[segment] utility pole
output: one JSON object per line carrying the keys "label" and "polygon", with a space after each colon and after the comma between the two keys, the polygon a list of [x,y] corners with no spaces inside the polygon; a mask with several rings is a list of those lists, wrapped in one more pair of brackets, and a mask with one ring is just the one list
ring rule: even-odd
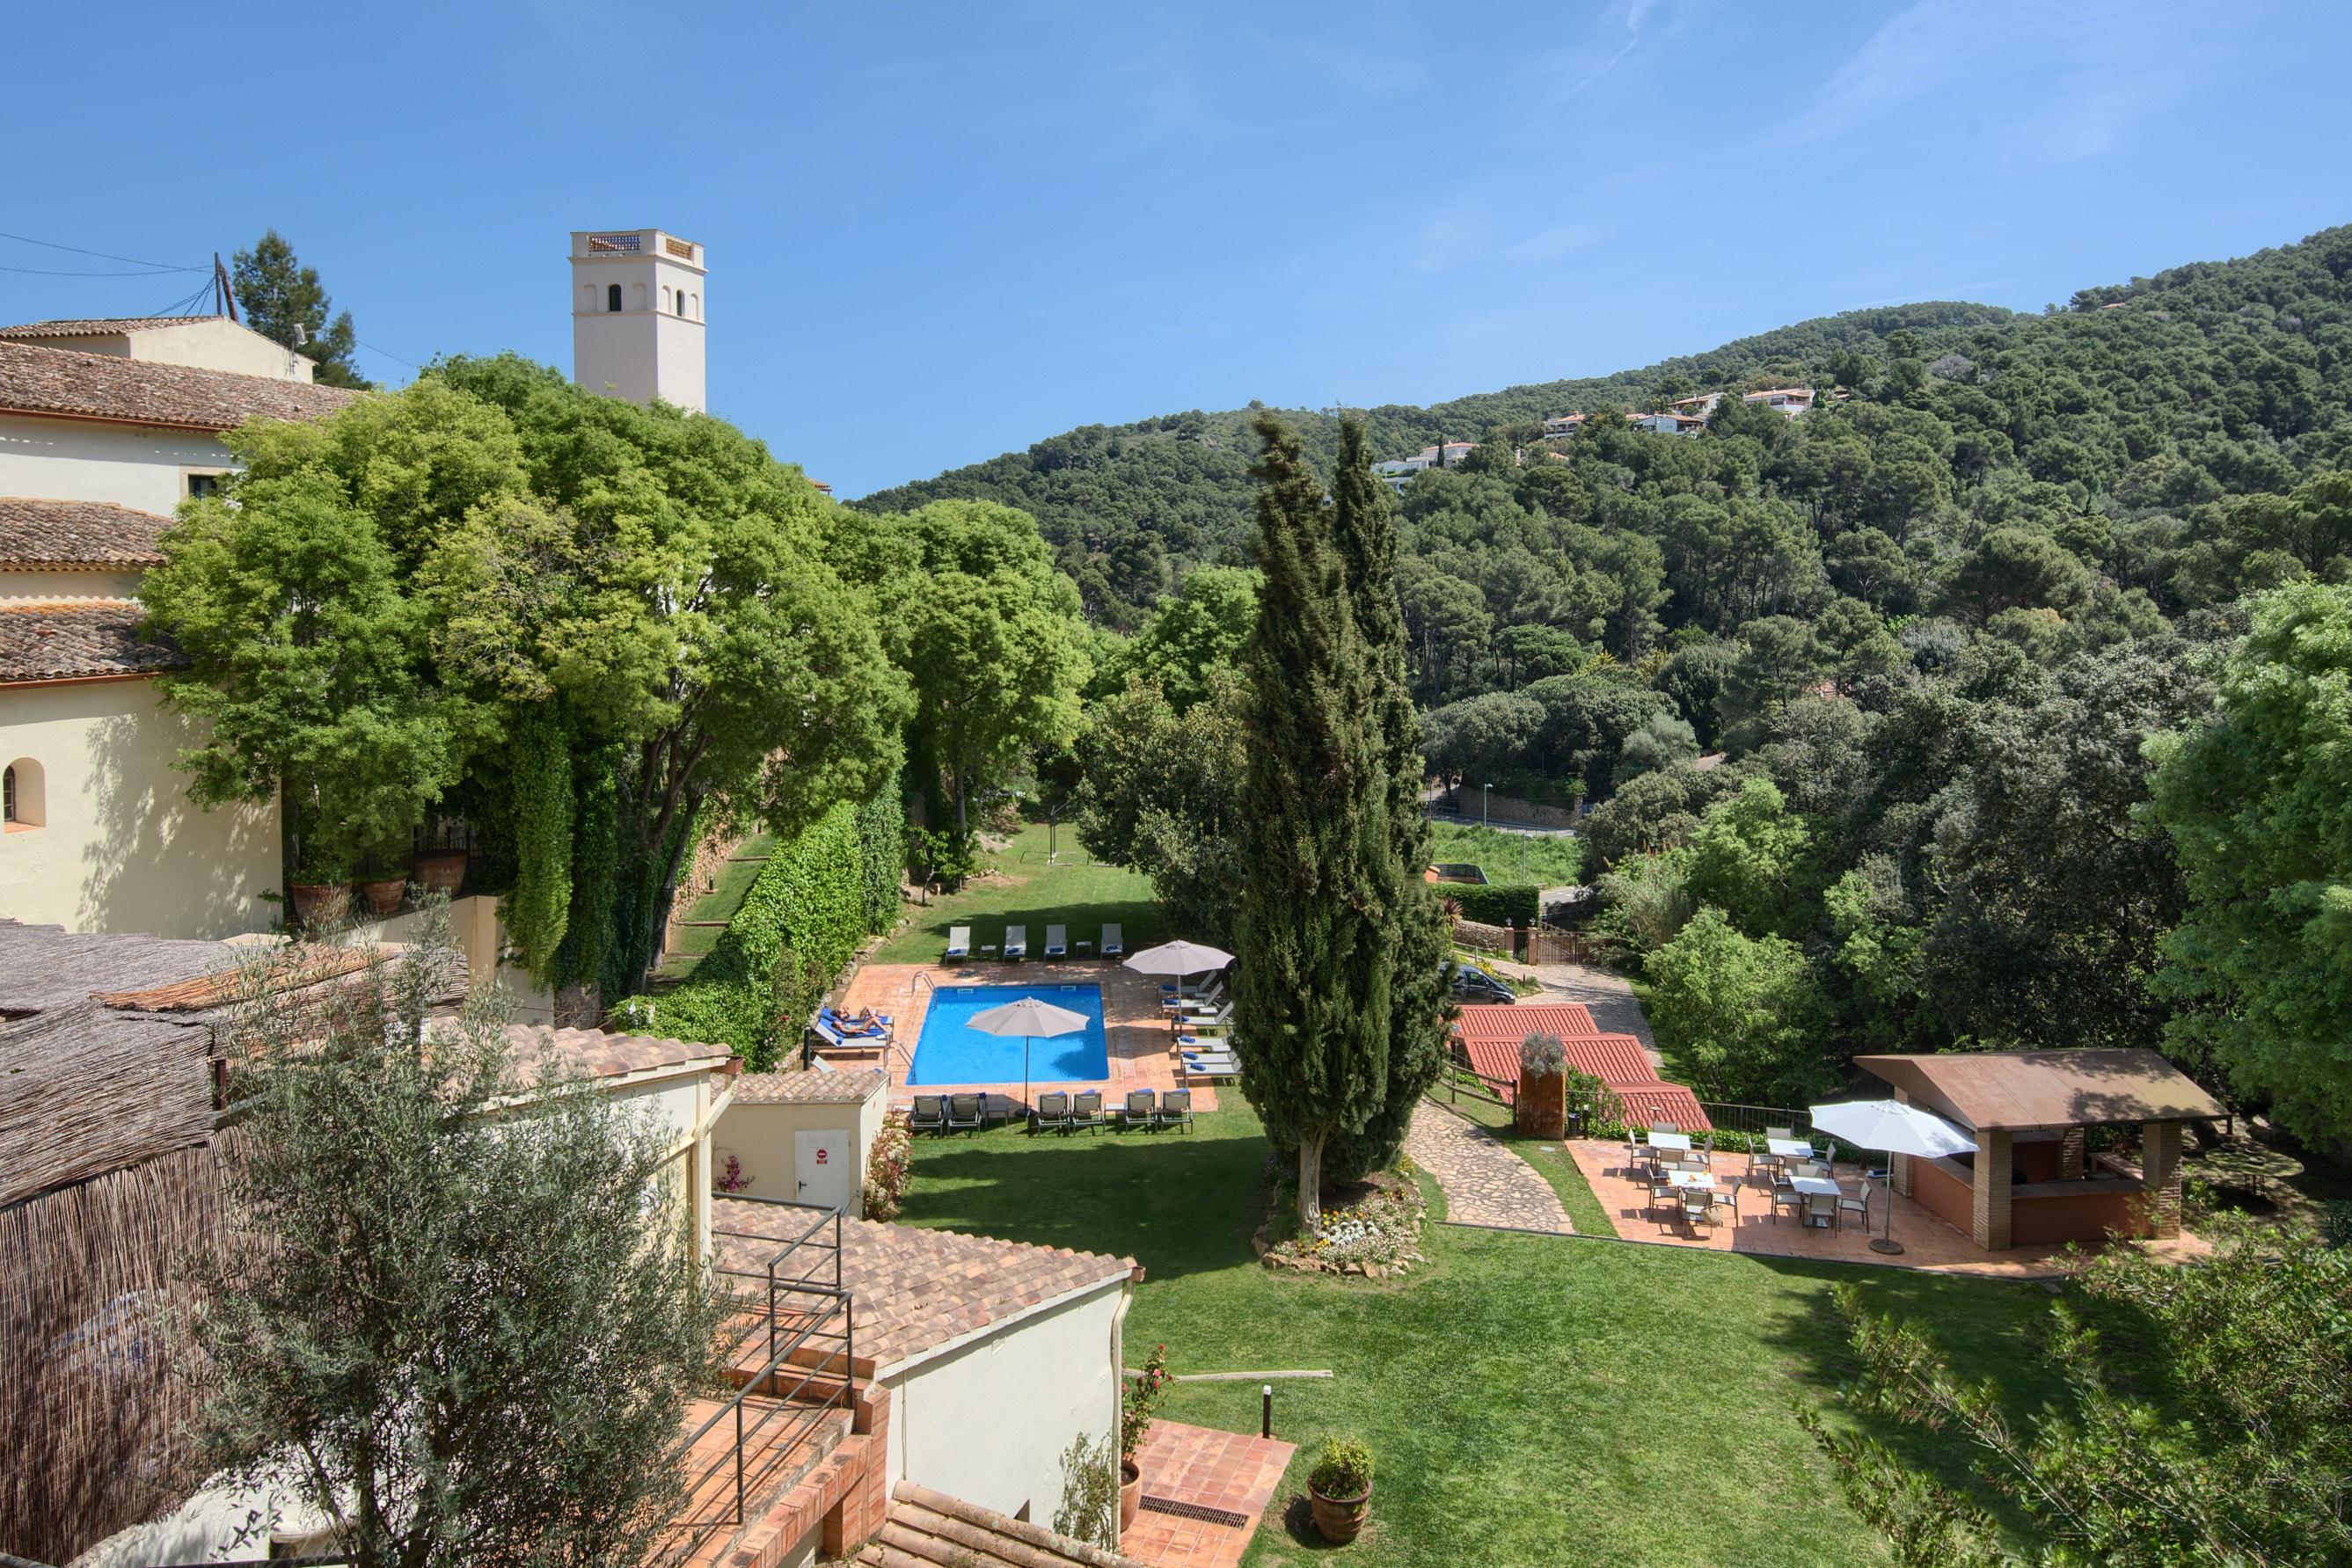
{"label": "utility pole", "polygon": [[224,315],[232,321],[237,320],[236,302],[228,274],[217,252],[213,255],[214,287],[215,297],[215,315]]}

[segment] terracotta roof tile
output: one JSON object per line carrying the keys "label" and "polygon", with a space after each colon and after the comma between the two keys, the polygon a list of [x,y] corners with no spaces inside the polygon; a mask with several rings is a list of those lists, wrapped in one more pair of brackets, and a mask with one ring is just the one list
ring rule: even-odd
{"label": "terracotta roof tile", "polygon": [[121,422],[218,431],[233,428],[253,418],[307,420],[330,416],[364,394],[338,388],[0,340],[0,411],[90,417]]}
{"label": "terracotta roof tile", "polygon": [[[888,1368],[1071,1291],[1135,1276],[1133,1260],[901,1225],[843,1219],[843,1280],[854,1297],[858,1354],[879,1369]],[[719,1197],[713,1201],[713,1228],[720,1268],[748,1272],[763,1270],[778,1243],[796,1239],[809,1228],[807,1209]]]}
{"label": "terracotta roof tile", "polygon": [[17,568],[115,566],[144,568],[163,562],[158,540],[173,518],[105,502],[0,497],[0,566]]}
{"label": "terracotta roof tile", "polygon": [[1590,1009],[1580,1003],[1467,1004],[1460,1008],[1457,1028],[1465,1040],[1505,1040],[1515,1049],[1530,1033],[1548,1033],[1563,1037],[1601,1033]]}
{"label": "terracotta roof tile", "polygon": [[1954,1119],[1969,1130],[2036,1128],[2137,1122],[2219,1119],[2229,1113],[2212,1096],[2151,1049],[2074,1048],[2045,1051],[1859,1056],[1854,1064],[1909,1095],[1913,1102]]}
{"label": "terracotta roof tile", "polygon": [[0,327],[0,339],[109,335],[195,324],[226,318],[205,316],[183,316],[85,319],[63,319]]}
{"label": "terracotta roof tile", "polygon": [[86,678],[146,673],[179,665],[185,660],[168,642],[142,640],[138,629],[144,613],[138,605],[123,601],[83,601],[0,605],[0,683]]}
{"label": "terracotta roof tile", "polygon": [[1492,1084],[1516,1086],[1519,1078],[1521,1044],[1528,1034],[1550,1034],[1561,1040],[1570,1066],[1599,1080],[1624,1103],[1628,1115],[1638,1122],[1663,1120],[1702,1131],[1711,1125],[1690,1088],[1660,1081],[1647,1053],[1633,1035],[1601,1033],[1588,1007],[1572,1003],[1527,1003],[1523,1004],[1475,1004],[1462,1006],[1456,1031],[1474,1072]]}
{"label": "terracotta roof tile", "polygon": [[521,1060],[541,1054],[560,1070],[597,1077],[612,1077],[689,1064],[721,1065],[733,1060],[729,1048],[643,1035],[608,1034],[597,1030],[513,1025],[508,1029]]}
{"label": "terracotta roof tile", "polygon": [[236,999],[249,985],[258,982],[270,991],[304,988],[383,962],[393,955],[389,947],[322,946],[299,948],[266,959],[259,969],[232,967],[205,975],[149,988],[91,993],[94,1000],[115,1009],[156,1012],[205,1012]]}
{"label": "terracotta roof tile", "polygon": [[877,1533],[868,1540],[854,1562],[887,1568],[906,1568],[907,1563],[935,1564],[949,1568],[1144,1568],[1140,1561],[1059,1534],[1042,1526],[999,1513],[909,1481],[901,1481],[893,1491],[891,1505]]}
{"label": "terracotta roof tile", "polygon": [[887,1077],[878,1071],[841,1071],[824,1066],[801,1071],[746,1073],[737,1081],[734,1098],[737,1103],[820,1103],[861,1104],[887,1088]]}

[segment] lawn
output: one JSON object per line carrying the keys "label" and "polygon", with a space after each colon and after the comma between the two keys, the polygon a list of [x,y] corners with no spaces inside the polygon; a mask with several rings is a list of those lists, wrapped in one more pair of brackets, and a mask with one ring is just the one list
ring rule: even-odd
{"label": "lawn", "polygon": [[1470,824],[1437,822],[1433,823],[1434,862],[1471,862],[1482,867],[1490,883],[1552,887],[1576,884],[1580,881],[1582,861],[1581,842],[1571,836],[1513,832]]}
{"label": "lawn", "polygon": [[1150,877],[1125,868],[1090,863],[1066,823],[1059,830],[1057,846],[1066,863],[1047,864],[1049,829],[1044,822],[1026,825],[1002,851],[990,856],[961,891],[910,910],[910,921],[875,954],[877,963],[939,962],[950,925],[971,925],[976,956],[981,945],[1001,946],[1007,924],[1026,924],[1032,958],[1041,956],[1046,923],[1066,924],[1071,941],[1098,942],[1102,924],[1120,924],[1129,954],[1161,939]]}
{"label": "lawn", "polygon": [[[1924,1320],[1967,1375],[2015,1379],[2050,1303],[2042,1291],[2015,1284],[1622,1244],[1432,1228],[1427,1270],[1402,1282],[1346,1281],[1270,1273],[1256,1263],[1246,1240],[1263,1216],[1265,1145],[1256,1117],[1232,1093],[1228,1110],[1198,1118],[1198,1133],[1031,1138],[1012,1131],[919,1143],[907,1221],[1133,1256],[1148,1268],[1126,1328],[1130,1364],[1164,1342],[1173,1372],[1330,1368],[1334,1379],[1276,1384],[1276,1433],[1300,1445],[1283,1495],[1297,1495],[1323,1438],[1341,1431],[1363,1436],[1379,1462],[1373,1525],[1345,1557],[1368,1568],[1468,1563],[1818,1564],[1886,1561],[1881,1542],[1849,1512],[1790,1406],[1830,1391],[1851,1369],[1827,1297],[1835,1281],[1857,1281],[1870,1304]],[[1163,1414],[1206,1427],[1255,1430],[1257,1383],[1175,1384]],[[1247,1559],[1260,1567],[1325,1560],[1310,1525],[1287,1522],[1278,1500]],[[2055,1395],[2052,1385],[2003,1388],[2021,1410]],[[1882,1433],[1903,1451],[1933,1457],[1896,1433]]]}
{"label": "lawn", "polygon": [[[712,891],[696,901],[688,910],[685,919],[699,922],[731,920],[773,845],[772,835],[761,834],[746,841],[721,868]],[[696,925],[681,928],[658,974],[665,979],[683,979],[713,947],[723,932],[723,925]]]}

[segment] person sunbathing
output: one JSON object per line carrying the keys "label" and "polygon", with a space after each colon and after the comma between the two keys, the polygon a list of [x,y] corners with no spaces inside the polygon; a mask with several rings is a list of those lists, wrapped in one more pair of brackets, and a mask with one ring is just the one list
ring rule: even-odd
{"label": "person sunbathing", "polygon": [[852,1013],[836,1011],[834,1016],[837,1025],[845,1034],[858,1035],[884,1033],[887,1026],[884,1022],[869,1007]]}

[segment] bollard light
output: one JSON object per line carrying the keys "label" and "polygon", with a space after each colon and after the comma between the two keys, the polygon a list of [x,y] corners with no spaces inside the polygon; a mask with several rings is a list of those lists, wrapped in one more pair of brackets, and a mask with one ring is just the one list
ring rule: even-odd
{"label": "bollard light", "polygon": [[1270,1439],[1272,1435],[1271,1427],[1271,1416],[1273,1388],[1270,1383],[1262,1385],[1262,1437]]}

